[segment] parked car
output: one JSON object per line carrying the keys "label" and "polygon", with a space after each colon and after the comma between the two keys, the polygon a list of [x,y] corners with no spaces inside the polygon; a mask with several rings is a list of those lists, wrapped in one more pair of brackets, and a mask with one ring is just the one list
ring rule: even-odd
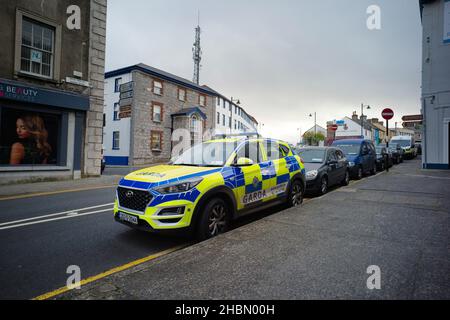
{"label": "parked car", "polygon": [[[404,152],[400,145],[396,143],[389,143],[389,145],[388,150],[392,158],[393,165],[394,164],[398,164],[402,162],[403,162],[403,156]],[[378,145],[378,146],[386,148],[386,144],[382,143]]]}
{"label": "parked car", "polygon": [[298,206],[302,203],[305,187],[305,169],[300,157],[294,154],[287,143],[279,140],[249,136],[233,136],[214,139],[197,144],[185,151],[167,165],[160,165],[142,169],[131,173],[120,180],[114,205],[114,216],[116,221],[136,229],[152,232],[187,232],[201,240],[213,237],[228,230],[231,220],[246,214],[278,204],[289,206]]}
{"label": "parked car", "polygon": [[331,147],[308,147],[300,149],[298,153],[304,163],[306,172],[306,192],[313,193],[325,194],[331,186],[339,184],[348,186],[350,178],[348,167],[348,162],[343,152],[337,148]]}
{"label": "parked car", "polygon": [[412,159],[416,157],[417,155],[417,150],[415,144],[414,138],[411,136],[395,136],[391,138],[390,143],[396,143],[400,145],[404,151],[404,158]]}
{"label": "parked car", "polygon": [[384,146],[379,145],[375,147],[376,149],[377,158],[376,162],[377,170],[380,171],[384,171],[386,168],[386,156],[388,159],[388,167],[391,168],[393,164],[393,160],[392,153],[388,151],[388,149]]}
{"label": "parked car", "polygon": [[352,178],[361,179],[365,173],[376,174],[376,153],[375,148],[373,144],[370,140],[358,139],[343,139],[341,140],[335,140],[331,146],[341,149],[349,162],[350,175]]}

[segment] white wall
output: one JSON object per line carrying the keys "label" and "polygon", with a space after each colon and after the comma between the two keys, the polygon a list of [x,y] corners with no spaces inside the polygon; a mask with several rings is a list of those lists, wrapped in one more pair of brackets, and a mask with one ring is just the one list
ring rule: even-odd
{"label": "white wall", "polygon": [[[215,127],[216,133],[221,133],[225,134],[232,133],[257,132],[257,125],[250,119],[246,117],[242,107],[238,107],[237,110],[234,104],[231,105],[232,107],[230,112],[230,102],[219,97],[216,98],[215,113]],[[229,118],[231,115],[231,130],[229,124]],[[223,115],[225,115],[225,125],[223,125]],[[219,124],[217,120],[218,114],[220,118]],[[242,124],[240,129],[239,126],[239,122]],[[235,120],[236,122],[236,130],[235,127]],[[239,115],[239,109],[241,109],[240,113]]]}
{"label": "white wall", "polygon": [[424,136],[422,140],[422,147],[423,151],[422,162],[435,168],[440,167],[447,166],[449,162],[448,155],[449,151],[448,134],[448,123],[450,120],[450,42],[444,43],[444,13],[447,17],[447,24],[450,24],[450,3],[447,1],[447,11],[444,11],[444,0],[440,0],[425,5],[422,17],[423,34],[422,55],[422,111],[424,115]]}
{"label": "white wall", "polygon": [[[340,125],[336,131],[336,137],[352,137],[361,136],[361,126],[350,118],[345,116],[342,120],[344,121],[344,125]],[[364,138],[367,139],[372,140],[372,133],[371,131],[364,128],[363,131]]]}
{"label": "white wall", "polygon": [[[106,126],[104,127],[103,138],[104,156],[129,157],[130,153],[130,118],[126,118],[115,121],[113,120],[114,108],[114,104],[119,102],[120,97],[120,93],[115,91],[115,78],[122,78],[122,83],[130,82],[132,79],[131,73],[105,79],[105,91],[104,96],[105,105],[104,112],[106,115]],[[113,132],[118,130],[120,134],[119,150],[112,150]]]}

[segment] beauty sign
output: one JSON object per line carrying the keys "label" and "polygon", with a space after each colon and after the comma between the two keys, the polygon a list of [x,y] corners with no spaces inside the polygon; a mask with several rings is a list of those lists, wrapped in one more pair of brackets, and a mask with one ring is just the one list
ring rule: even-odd
{"label": "beauty sign", "polygon": [[31,50],[31,61],[34,62],[41,63],[42,61],[42,52],[34,50]]}

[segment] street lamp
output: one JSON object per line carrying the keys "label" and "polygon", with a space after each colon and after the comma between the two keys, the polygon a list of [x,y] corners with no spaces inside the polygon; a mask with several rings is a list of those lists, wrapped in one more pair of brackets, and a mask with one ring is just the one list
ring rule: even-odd
{"label": "street lamp", "polygon": [[[316,130],[316,112],[314,112],[314,130],[315,135],[317,133]],[[313,115],[311,114],[310,113],[309,117],[312,117]]]}
{"label": "street lamp", "polygon": [[240,100],[238,99],[234,99],[232,96],[231,99],[231,103],[230,107],[231,107],[230,117],[231,121],[230,126],[230,134],[233,130],[232,129],[233,124],[232,126],[233,120],[233,104],[235,101],[237,105],[240,105]]}
{"label": "street lamp", "polygon": [[364,108],[368,110],[372,109],[371,108],[370,105],[364,105],[362,102],[361,107],[361,135],[364,139],[363,129],[364,121],[364,116],[363,112]]}

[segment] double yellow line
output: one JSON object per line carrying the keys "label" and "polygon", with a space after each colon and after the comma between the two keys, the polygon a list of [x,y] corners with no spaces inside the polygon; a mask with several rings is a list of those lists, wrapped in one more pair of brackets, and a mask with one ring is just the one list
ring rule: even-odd
{"label": "double yellow line", "polygon": [[[80,281],[81,286],[88,284],[111,275],[125,270],[141,264],[155,259],[186,247],[190,244],[183,244],[148,256],[128,263],[109,270],[94,276],[85,279]],[[62,294],[75,289],[70,289],[66,286],[38,296],[31,300],[44,300],[49,299],[61,294]]]}

